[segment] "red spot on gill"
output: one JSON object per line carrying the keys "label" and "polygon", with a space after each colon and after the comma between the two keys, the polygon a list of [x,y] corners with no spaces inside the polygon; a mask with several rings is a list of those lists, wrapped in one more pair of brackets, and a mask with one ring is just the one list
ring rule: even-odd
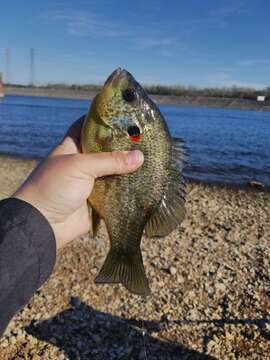
{"label": "red spot on gill", "polygon": [[140,136],[130,136],[130,139],[134,142],[138,142],[143,138],[143,134],[138,135]]}

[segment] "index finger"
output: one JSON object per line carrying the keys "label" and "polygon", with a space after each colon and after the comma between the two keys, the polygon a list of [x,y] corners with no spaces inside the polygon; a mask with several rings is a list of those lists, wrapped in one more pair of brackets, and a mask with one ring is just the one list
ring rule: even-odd
{"label": "index finger", "polygon": [[85,117],[85,115],[75,121],[70,127],[63,138],[59,145],[51,152],[50,156],[61,155],[66,155],[70,154],[79,153],[80,151],[80,137],[81,131]]}

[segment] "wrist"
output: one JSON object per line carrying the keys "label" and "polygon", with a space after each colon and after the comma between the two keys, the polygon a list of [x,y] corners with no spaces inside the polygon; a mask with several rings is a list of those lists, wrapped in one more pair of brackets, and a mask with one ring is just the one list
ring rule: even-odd
{"label": "wrist", "polygon": [[57,235],[58,233],[56,230],[56,225],[52,222],[51,217],[50,217],[48,212],[41,206],[39,201],[37,201],[32,190],[30,191],[25,191],[22,189],[18,189],[11,197],[25,202],[29,204],[37,210],[38,210],[41,215],[46,219],[52,230],[54,234],[56,245],[57,251],[59,248],[58,239]]}

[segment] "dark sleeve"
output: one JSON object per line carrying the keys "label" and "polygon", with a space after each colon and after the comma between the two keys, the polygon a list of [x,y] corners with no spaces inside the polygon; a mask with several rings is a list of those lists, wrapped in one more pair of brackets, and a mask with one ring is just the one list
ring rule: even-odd
{"label": "dark sleeve", "polygon": [[29,204],[21,200],[13,198],[0,201],[0,336],[1,336],[9,322],[19,309],[26,304],[37,289],[42,285],[52,272],[56,259],[56,244],[53,231],[50,225],[44,216],[35,208]]}

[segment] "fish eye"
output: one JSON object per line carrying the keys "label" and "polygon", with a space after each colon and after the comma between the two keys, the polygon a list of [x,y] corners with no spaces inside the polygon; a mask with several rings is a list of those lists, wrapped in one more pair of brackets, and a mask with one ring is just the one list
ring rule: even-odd
{"label": "fish eye", "polygon": [[126,89],[122,91],[122,97],[125,101],[129,102],[133,102],[135,100],[136,94],[135,96],[135,91],[132,89]]}
{"label": "fish eye", "polygon": [[127,131],[129,135],[130,136],[135,137],[133,136],[137,137],[135,136],[140,136],[140,129],[136,126],[129,126],[127,130]]}

